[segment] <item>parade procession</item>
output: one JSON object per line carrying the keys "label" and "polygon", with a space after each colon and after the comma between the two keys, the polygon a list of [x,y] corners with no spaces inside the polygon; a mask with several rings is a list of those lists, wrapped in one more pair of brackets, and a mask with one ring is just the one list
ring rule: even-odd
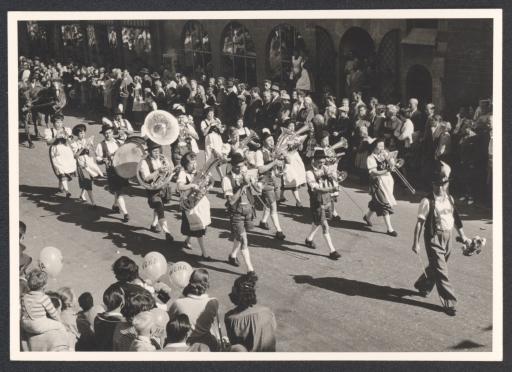
{"label": "parade procession", "polygon": [[[265,19],[262,26],[251,20],[153,21],[72,21],[20,22],[18,66],[18,123],[9,123],[9,131],[18,128],[19,178],[19,347],[21,351],[339,352],[356,351],[489,351],[492,347],[493,126],[492,53],[490,85],[485,83],[487,60],[463,61],[468,56],[446,56],[442,78],[435,67],[410,56],[415,33],[441,32],[431,19],[415,25],[413,20],[372,20],[378,26],[351,26],[338,19],[301,28],[301,21]],[[461,20],[446,25],[449,40],[470,40],[486,54],[488,24]],[[466,89],[458,84],[460,64],[482,63]]]}

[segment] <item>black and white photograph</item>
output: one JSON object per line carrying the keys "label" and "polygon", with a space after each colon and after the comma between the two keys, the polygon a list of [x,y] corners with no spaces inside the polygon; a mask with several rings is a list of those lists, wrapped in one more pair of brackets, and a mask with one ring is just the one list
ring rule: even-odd
{"label": "black and white photograph", "polygon": [[413,10],[381,11],[111,12],[12,12],[8,14],[10,273],[10,357],[14,360],[413,360],[459,360],[494,361],[503,359],[501,85],[502,11],[494,9]]}

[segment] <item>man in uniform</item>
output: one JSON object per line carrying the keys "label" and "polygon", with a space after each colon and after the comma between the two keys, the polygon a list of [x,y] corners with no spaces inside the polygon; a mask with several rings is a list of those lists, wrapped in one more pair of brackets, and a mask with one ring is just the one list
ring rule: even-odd
{"label": "man in uniform", "polygon": [[421,200],[418,213],[418,218],[415,229],[412,250],[419,255],[420,247],[419,240],[422,228],[425,227],[424,234],[425,249],[428,257],[429,265],[415,283],[414,286],[422,296],[427,297],[435,285],[445,311],[449,316],[456,316],[456,299],[454,290],[448,278],[447,262],[451,252],[450,242],[453,227],[455,226],[461,239],[465,243],[469,240],[465,235],[460,217],[454,205],[453,199],[448,192],[449,178],[451,170],[446,163],[438,160],[433,176],[433,192]]}

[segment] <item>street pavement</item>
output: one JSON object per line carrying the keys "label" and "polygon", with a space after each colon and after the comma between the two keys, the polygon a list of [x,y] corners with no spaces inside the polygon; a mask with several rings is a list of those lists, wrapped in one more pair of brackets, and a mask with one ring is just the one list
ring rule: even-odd
{"label": "street pavement", "polygon": [[[277,351],[312,352],[411,352],[492,351],[492,212],[479,206],[460,206],[466,234],[471,237],[477,234],[489,241],[480,256],[463,257],[458,243],[453,240],[453,252],[449,262],[449,276],[455,288],[458,299],[457,317],[451,317],[442,312],[436,290],[427,299],[417,295],[413,283],[421,273],[420,258],[411,252],[413,230],[420,196],[412,196],[399,186],[395,186],[398,203],[391,221],[400,235],[396,238],[388,236],[382,219],[375,220],[372,230],[368,229],[361,218],[370,198],[366,187],[349,178],[342,191],[337,206],[343,221],[333,223],[330,230],[334,244],[343,257],[337,261],[328,260],[328,250],[319,230],[315,239],[318,248],[313,250],[305,246],[304,241],[310,229],[309,202],[306,187],[300,190],[305,209],[296,208],[292,194],[287,192],[288,201],[279,207],[280,222],[287,239],[283,242],[274,239],[275,230],[267,231],[256,228],[249,236],[251,256],[259,278],[257,290],[258,302],[271,308],[277,317]],[[148,231],[153,213],[148,207],[145,190],[133,183],[126,201],[131,221],[122,223],[122,216],[111,212],[113,196],[104,189],[107,181],[101,180],[93,187],[98,209],[94,210],[78,200],[79,190],[76,177],[70,184],[72,198],[68,201],[57,189],[58,183],[49,163],[48,148],[44,141],[36,141],[34,150],[20,144],[19,161],[20,219],[27,224],[26,251],[36,262],[40,251],[45,246],[57,246],[63,253],[64,267],[58,278],[50,280],[48,289],[70,286],[78,295],[86,291],[92,292],[96,304],[101,304],[103,291],[115,280],[110,267],[118,257],[126,254],[140,264],[144,255],[152,251],[161,252],[169,262],[186,261],[194,267],[204,267],[210,272],[211,286],[209,293],[220,301],[221,316],[233,307],[228,298],[233,282],[246,268],[229,266],[226,261],[232,245],[229,239],[229,222],[220,188],[214,188],[210,193],[212,224],[207,230],[206,243],[213,262],[201,261],[198,243],[192,239],[193,250],[179,249],[184,239],[180,232],[180,214],[176,197],[167,208],[166,217],[176,241],[172,246],[165,242],[164,235]],[[65,125],[71,127],[83,121],[88,125],[87,136],[95,135],[96,143],[103,138],[99,133],[102,122],[75,115],[65,117]],[[428,263],[422,246],[421,261]]]}

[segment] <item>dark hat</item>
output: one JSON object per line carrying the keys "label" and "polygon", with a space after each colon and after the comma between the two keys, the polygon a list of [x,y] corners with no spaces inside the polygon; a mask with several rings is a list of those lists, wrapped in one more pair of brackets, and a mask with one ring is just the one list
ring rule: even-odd
{"label": "dark hat", "polygon": [[114,127],[110,125],[106,124],[103,124],[101,129],[100,133],[103,134],[108,130],[114,130]]}
{"label": "dark hat", "polygon": [[151,151],[156,148],[160,148],[161,150],[162,146],[161,145],[155,142],[150,139],[147,139],[146,143],[147,145],[148,151]]}
{"label": "dark hat", "polygon": [[86,132],[86,125],[84,124],[78,124],[73,127],[72,132],[73,135],[78,136],[78,133],[82,131],[85,132]]}
{"label": "dark hat", "polygon": [[314,152],[313,158],[316,159],[321,159],[326,158],[326,155],[324,149],[316,149]]}
{"label": "dark hat", "polygon": [[230,81],[227,81],[226,86],[229,88],[234,87],[234,84],[232,80],[228,80]]}
{"label": "dark hat", "polygon": [[149,70],[147,68],[143,68],[140,70],[140,74],[145,75],[145,74],[149,74]]}
{"label": "dark hat", "polygon": [[262,133],[261,140],[262,142],[266,141],[267,138],[272,137],[271,133],[265,131],[265,132]]}
{"label": "dark hat", "polygon": [[245,161],[245,160],[244,156],[240,153],[239,152],[235,152],[231,157],[230,161],[231,165],[234,165],[239,164]]}
{"label": "dark hat", "polygon": [[156,79],[154,80],[158,80],[160,79],[160,75],[156,72],[154,72],[151,74],[151,78]]}
{"label": "dark hat", "polygon": [[59,113],[55,113],[57,114],[53,115],[52,120],[52,122],[55,122],[57,120],[63,120],[64,118],[63,114]]}
{"label": "dark hat", "polygon": [[271,84],[271,80],[267,79],[266,79],[262,81],[265,83],[263,84],[267,83]]}
{"label": "dark hat", "polygon": [[273,83],[271,86],[271,90],[274,91],[280,92],[280,88],[278,84],[277,83]]}

